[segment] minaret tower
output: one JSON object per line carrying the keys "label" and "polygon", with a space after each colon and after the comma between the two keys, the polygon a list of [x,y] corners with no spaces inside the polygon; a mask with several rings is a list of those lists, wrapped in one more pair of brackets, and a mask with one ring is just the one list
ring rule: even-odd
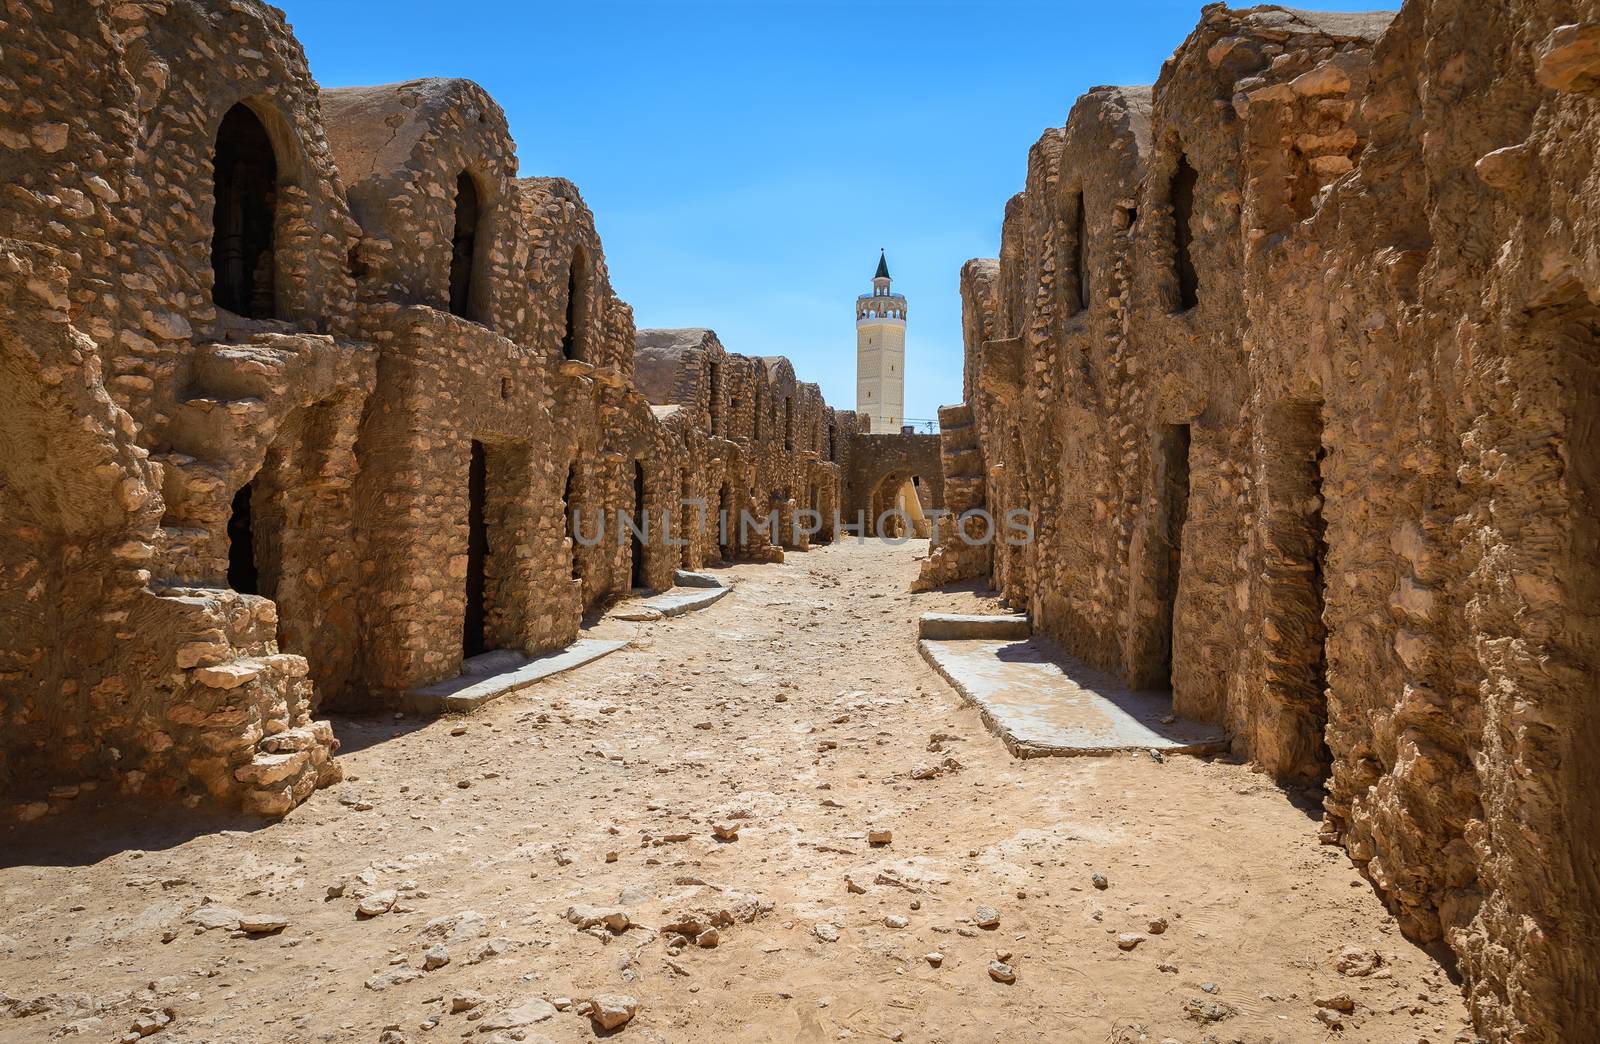
{"label": "minaret tower", "polygon": [[856,411],[870,419],[870,431],[874,433],[898,433],[903,422],[906,298],[890,290],[891,280],[884,253],[880,251],[880,258],[874,278],[872,292],[857,298],[856,321],[858,354]]}

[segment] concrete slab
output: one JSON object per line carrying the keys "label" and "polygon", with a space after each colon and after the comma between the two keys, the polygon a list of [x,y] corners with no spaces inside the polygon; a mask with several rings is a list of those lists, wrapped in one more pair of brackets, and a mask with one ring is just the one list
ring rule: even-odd
{"label": "concrete slab", "polygon": [[1170,695],[1163,692],[1143,692],[1126,689],[1104,674],[1063,655],[1056,647],[1035,638],[1021,641],[993,640],[919,641],[923,657],[970,702],[978,708],[986,724],[1016,757],[1104,755],[1135,750],[1198,754],[1227,750],[1228,740],[1221,728],[1171,719]]}
{"label": "concrete slab", "polygon": [[931,640],[1000,639],[1025,639],[1031,636],[1031,622],[1027,616],[1019,614],[989,615],[926,613],[919,619],[919,637]]}
{"label": "concrete slab", "polygon": [[468,713],[489,701],[530,686],[544,679],[590,662],[627,645],[627,639],[586,639],[577,640],[564,649],[531,657],[509,650],[493,650],[465,660],[461,676],[407,692],[406,709],[423,714]]}
{"label": "concrete slab", "polygon": [[728,587],[722,580],[712,574],[685,570],[676,570],[674,576],[674,584],[679,587],[712,588]]}

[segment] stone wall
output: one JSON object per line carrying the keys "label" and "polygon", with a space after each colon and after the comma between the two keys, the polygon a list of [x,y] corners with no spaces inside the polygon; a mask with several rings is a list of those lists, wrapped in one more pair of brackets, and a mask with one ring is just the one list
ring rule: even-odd
{"label": "stone wall", "polygon": [[[592,215],[570,181],[521,177],[503,112],[475,83],[441,79],[320,92],[280,11],[253,0],[171,0],[161,3],[84,3],[8,5],[0,16],[0,175],[0,669],[0,785],[27,818],[88,785],[281,814],[337,774],[334,736],[318,707],[394,707],[406,689],[455,676],[475,649],[552,650],[573,640],[585,614],[636,588],[670,588],[676,570],[728,558],[781,559],[789,534],[691,527],[680,504],[686,497],[759,515],[839,504],[857,417],[831,409],[785,360],[728,354],[708,330],[657,348],[612,290]],[[654,525],[638,550],[617,536],[617,514],[642,504]],[[573,509],[587,537],[604,514],[608,535],[591,546],[573,538]]]}
{"label": "stone wall", "polygon": [[[1030,152],[1025,190],[1006,209],[1001,258],[965,268],[966,398],[983,473],[989,510],[1029,506],[1041,531],[1028,548],[995,547],[987,568],[1005,596],[1072,652],[1136,685],[1170,687],[1176,713],[1227,725],[1237,751],[1280,779],[1323,794],[1325,840],[1345,846],[1416,941],[1445,943],[1462,969],[1479,1030],[1493,1040],[1585,1040],[1600,1019],[1594,745],[1600,741],[1596,406],[1592,390],[1600,353],[1600,197],[1592,173],[1600,121],[1600,11],[1586,3],[1411,0],[1393,17],[1210,7],[1149,88],[1096,88]],[[923,583],[974,567],[937,550]]]}
{"label": "stone wall", "polygon": [[[865,535],[876,535],[878,518],[894,507],[895,496],[906,482],[914,481],[920,499],[929,513],[944,507],[944,472],[940,456],[940,438],[935,435],[911,433],[877,434],[863,432],[852,437],[844,510],[841,515],[848,525],[863,525]],[[929,533],[917,533],[922,538]]]}
{"label": "stone wall", "polygon": [[[778,542],[786,548],[834,539],[833,517],[846,496],[842,479],[853,461],[853,441],[866,423],[857,413],[829,408],[816,385],[797,382],[790,362],[780,357],[754,359],[726,352],[714,332],[705,329],[641,330],[636,337],[638,385],[651,402],[681,404],[683,423],[709,443],[698,491],[713,522],[725,512],[731,534],[737,541],[740,511],[764,519],[777,510],[782,520]],[[797,539],[792,514],[801,509],[814,512],[823,519],[822,531],[811,538],[803,525]],[[728,503],[723,503],[722,487],[727,486]],[[714,548],[706,548],[707,557],[715,557]]]}

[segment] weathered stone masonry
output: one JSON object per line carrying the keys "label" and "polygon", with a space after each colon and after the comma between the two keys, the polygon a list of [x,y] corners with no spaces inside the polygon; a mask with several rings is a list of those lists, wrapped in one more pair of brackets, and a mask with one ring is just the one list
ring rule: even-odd
{"label": "weathered stone masonry", "polygon": [[[1600,742],[1600,432],[1594,388],[1600,359],[1600,142],[1600,7],[1554,0],[1409,0],[1396,17],[1210,7],[1151,88],[1096,88],[1030,152],[1025,191],[1007,206],[1001,258],[965,268],[966,403],[944,414],[950,503],[1029,504],[1042,530],[1034,545],[975,555],[946,542],[925,566],[924,584],[985,572],[1069,651],[1136,684],[1171,687],[1176,712],[1229,726],[1238,752],[1285,781],[1326,783],[1324,834],[1360,864],[1414,940],[1444,942],[1459,960],[1480,1032],[1496,1040],[1589,1040],[1600,1021],[1600,776],[1593,753]],[[982,473],[981,493],[955,482]]]}
{"label": "weathered stone masonry", "polygon": [[[218,801],[278,815],[339,775],[323,707],[395,706],[408,689],[454,676],[481,649],[550,650],[573,640],[585,613],[634,588],[670,588],[675,570],[733,557],[779,560],[792,534],[692,531],[679,507],[685,497],[758,514],[841,507],[857,417],[832,408],[782,360],[731,355],[710,332],[635,331],[630,309],[612,293],[592,217],[570,182],[521,178],[502,110],[473,83],[441,79],[320,92],[280,11],[251,0],[86,1],[0,5],[0,537],[0,784],[29,816],[46,786],[108,783],[128,792]],[[615,513],[643,508],[657,524],[643,543],[616,539]],[[603,511],[612,531],[592,547],[573,539],[573,508],[589,531]]]}

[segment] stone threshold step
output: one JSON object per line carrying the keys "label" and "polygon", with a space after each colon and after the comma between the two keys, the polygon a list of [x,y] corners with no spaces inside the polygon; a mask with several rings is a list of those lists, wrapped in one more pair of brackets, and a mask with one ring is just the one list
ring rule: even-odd
{"label": "stone threshold step", "polygon": [[1031,636],[1031,624],[1027,616],[1015,614],[996,615],[924,613],[919,620],[918,633],[920,638],[932,640],[985,639],[1025,639]]}
{"label": "stone threshold step", "polygon": [[643,598],[624,601],[607,614],[608,619],[634,622],[656,620],[673,617],[708,606],[726,596],[733,588],[701,573],[692,575],[714,581],[717,586],[693,585],[677,587],[664,593]]}
{"label": "stone threshold step", "polygon": [[492,700],[530,686],[544,679],[589,663],[629,644],[626,639],[603,639],[583,638],[562,649],[530,657],[512,650],[493,650],[465,660],[462,674],[455,678],[408,691],[405,698],[405,708],[413,713],[426,714],[468,713]]}
{"label": "stone threshold step", "polygon": [[1128,690],[1109,676],[1067,656],[1043,639],[1011,640],[919,640],[919,650],[926,661],[979,711],[984,723],[1016,757],[1107,755],[1133,751],[1158,751],[1164,754],[1203,754],[1228,750],[1228,735],[1218,727],[1179,720],[1172,715],[1170,693]]}

